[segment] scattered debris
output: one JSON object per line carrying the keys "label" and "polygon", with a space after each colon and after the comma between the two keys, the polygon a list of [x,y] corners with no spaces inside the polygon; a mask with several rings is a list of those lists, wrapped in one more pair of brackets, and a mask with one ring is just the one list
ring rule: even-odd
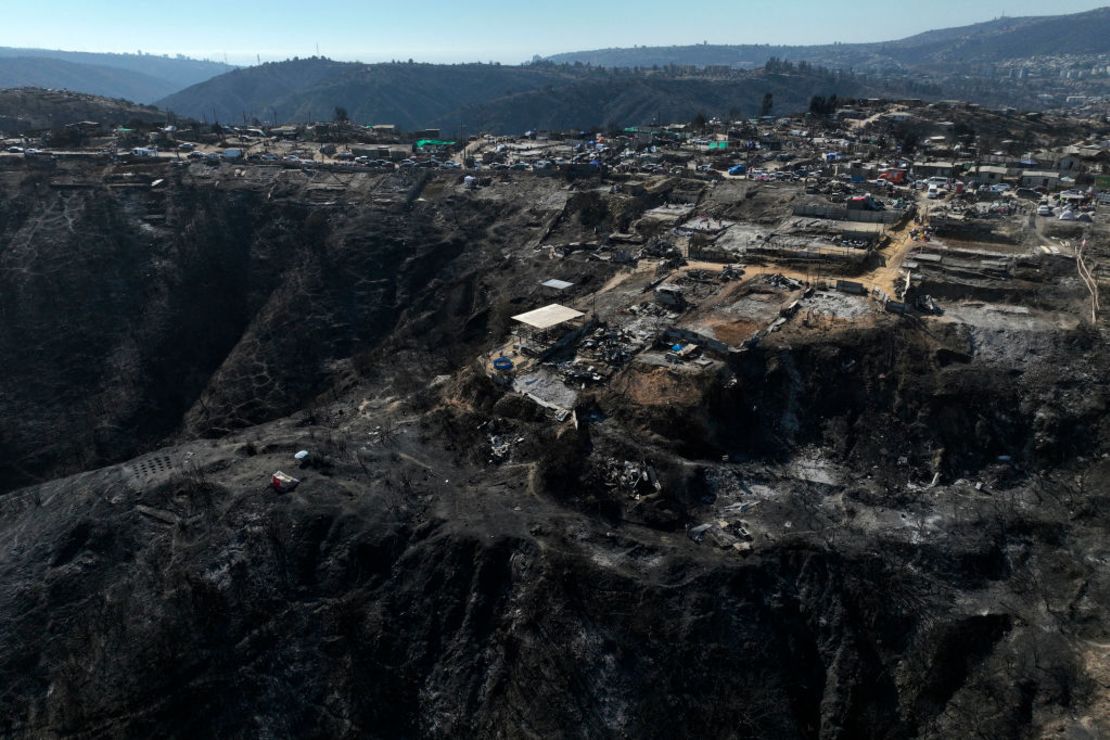
{"label": "scattered debris", "polygon": [[606,485],[612,488],[618,488],[632,496],[645,493],[662,491],[662,486],[653,467],[645,463],[638,463],[626,460],[622,461],[614,458],[607,458],[604,462],[604,467],[602,472]]}
{"label": "scattered debris", "polygon": [[301,481],[281,471],[277,471],[272,474],[271,483],[272,487],[277,491],[283,493],[287,493],[292,491],[299,485]]}

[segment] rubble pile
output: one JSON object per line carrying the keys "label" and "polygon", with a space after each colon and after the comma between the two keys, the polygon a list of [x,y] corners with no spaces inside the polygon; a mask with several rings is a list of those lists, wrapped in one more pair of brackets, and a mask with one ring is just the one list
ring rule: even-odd
{"label": "rubble pile", "polygon": [[580,354],[602,361],[612,367],[616,368],[624,366],[639,352],[650,344],[650,337],[621,328],[599,327],[579,345]]}
{"label": "rubble pile", "polygon": [[797,280],[776,273],[766,276],[764,279],[767,284],[774,287],[792,291],[803,289],[803,284]]}
{"label": "rubble pile", "polygon": [[740,520],[730,521],[721,519],[689,527],[686,532],[688,538],[698,544],[708,544],[723,550],[731,550],[744,555],[751,553],[753,537],[747,528],[746,522]]}
{"label": "rubble pile", "polygon": [[619,490],[631,497],[662,491],[662,485],[657,476],[654,468],[647,463],[607,458],[602,461],[602,476],[606,486]]}
{"label": "rubble pile", "polygon": [[490,463],[501,463],[506,461],[510,458],[514,445],[519,444],[524,441],[524,437],[507,434],[492,434],[488,436],[490,452]]}
{"label": "rubble pile", "polygon": [[606,380],[606,374],[598,370],[595,366],[576,361],[560,363],[555,366],[564,381],[582,386],[600,384]]}

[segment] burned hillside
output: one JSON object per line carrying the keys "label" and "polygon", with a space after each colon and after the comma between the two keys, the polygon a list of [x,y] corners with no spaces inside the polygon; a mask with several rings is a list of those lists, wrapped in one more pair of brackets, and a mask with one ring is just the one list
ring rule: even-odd
{"label": "burned hillside", "polygon": [[0,433],[0,616],[0,732],[6,736],[665,737],[682,736],[804,738],[1099,737],[1107,727],[1110,471],[1106,324],[1098,293],[1110,258],[1110,217],[1094,196],[1003,197],[986,187],[911,188],[900,176],[855,180],[871,163],[826,159],[811,133],[779,125],[743,164],[721,169],[717,151],[693,144],[592,147],[582,163],[569,142],[475,140],[454,156],[404,166],[320,158],[198,156],[0,157],[0,408],[9,422]]}

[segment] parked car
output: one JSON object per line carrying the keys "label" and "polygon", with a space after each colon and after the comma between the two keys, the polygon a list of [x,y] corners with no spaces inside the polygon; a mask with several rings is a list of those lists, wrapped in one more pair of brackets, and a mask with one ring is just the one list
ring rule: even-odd
{"label": "parked car", "polygon": [[10,146],[5,150],[9,153],[16,154],[20,154],[24,153],[24,149],[18,146]]}
{"label": "parked car", "polygon": [[1038,205],[1037,212],[1037,216],[1047,217],[1053,215],[1053,211],[1052,207],[1046,204]]}

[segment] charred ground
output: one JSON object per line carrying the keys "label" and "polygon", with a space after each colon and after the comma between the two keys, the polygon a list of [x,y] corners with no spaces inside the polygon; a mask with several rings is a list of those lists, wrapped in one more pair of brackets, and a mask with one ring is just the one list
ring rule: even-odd
{"label": "charred ground", "polygon": [[[944,316],[897,315],[827,290],[805,297],[771,267],[722,288],[650,254],[626,267],[599,235],[627,231],[663,202],[692,202],[718,216],[778,222],[794,194],[765,185],[666,177],[639,189],[506,173],[474,192],[446,172],[345,173],[252,165],[91,167],[84,162],[50,171],[12,165],[0,173],[0,268],[2,463],[0,533],[2,732],[20,736],[282,736],[883,737],[1098,737],[1106,728],[1109,481],[1105,326],[1082,320],[1088,297],[1073,274],[1048,255],[1026,270],[1035,300],[965,281]],[[512,316],[547,302],[538,283],[553,276],[575,283],[568,301],[613,327],[664,278],[704,298],[680,320],[697,327],[760,326],[798,296],[799,312],[756,344],[698,369],[653,361],[651,352],[578,389],[573,421],[559,421],[489,373],[489,353],[506,340]],[[299,448],[312,451],[296,492],[279,496],[267,484]],[[1110,245],[1096,222],[1089,257],[1102,265]]]}

